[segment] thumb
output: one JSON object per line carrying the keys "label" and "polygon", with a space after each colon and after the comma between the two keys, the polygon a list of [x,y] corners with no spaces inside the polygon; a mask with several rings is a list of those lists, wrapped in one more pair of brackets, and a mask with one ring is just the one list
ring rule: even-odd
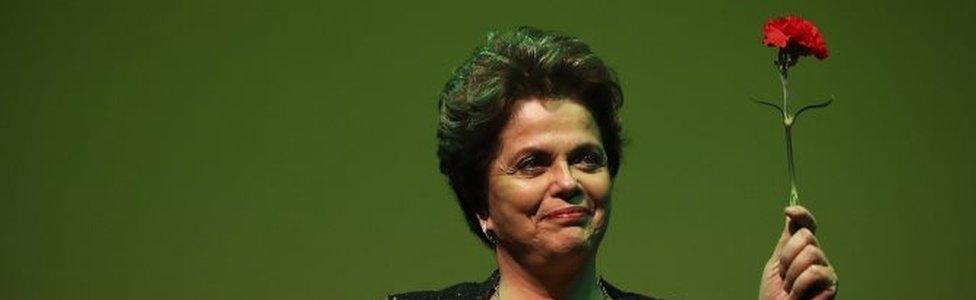
{"label": "thumb", "polygon": [[774,252],[774,254],[778,254],[788,241],[792,234],[802,228],[807,228],[813,233],[815,233],[817,229],[817,222],[813,215],[805,207],[798,205],[784,207],[785,222],[783,231],[780,237]]}

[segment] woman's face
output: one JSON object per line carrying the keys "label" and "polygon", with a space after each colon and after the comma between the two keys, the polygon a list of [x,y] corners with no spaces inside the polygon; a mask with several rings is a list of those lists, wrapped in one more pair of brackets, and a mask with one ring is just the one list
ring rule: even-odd
{"label": "woman's face", "polygon": [[499,245],[509,251],[517,251],[536,256],[548,256],[583,251],[595,251],[604,233],[608,221],[611,180],[598,126],[588,109],[577,101],[570,99],[553,100],[527,99],[515,103],[514,114],[499,135],[500,147],[488,170],[488,215],[482,217],[482,226],[495,232]]}

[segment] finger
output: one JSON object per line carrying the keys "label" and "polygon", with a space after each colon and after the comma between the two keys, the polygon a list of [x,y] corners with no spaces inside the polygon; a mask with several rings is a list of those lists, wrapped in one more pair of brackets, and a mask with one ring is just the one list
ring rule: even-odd
{"label": "finger", "polygon": [[809,243],[792,262],[787,268],[786,275],[784,279],[786,290],[790,290],[794,282],[801,273],[812,265],[828,266],[828,264],[824,254],[821,249]]}
{"label": "finger", "polygon": [[811,298],[814,300],[827,300],[834,299],[837,294],[837,286],[835,285],[823,291],[819,294]]}
{"label": "finger", "polygon": [[778,258],[781,266],[780,271],[780,276],[786,276],[787,267],[791,265],[793,261],[806,246],[809,245],[819,246],[819,242],[810,230],[806,228],[802,228],[795,233],[794,233],[783,247],[779,254]]}
{"label": "finger", "polygon": [[833,268],[828,266],[812,265],[800,274],[789,293],[791,299],[810,299],[815,296],[818,297],[825,294],[832,297],[831,292],[836,293],[836,286],[837,278]]}
{"label": "finger", "polygon": [[802,228],[808,228],[810,231],[815,233],[817,228],[817,222],[813,215],[805,207],[797,205],[785,207],[784,212],[791,222],[789,232],[793,233]]}
{"label": "finger", "polygon": [[784,217],[783,229],[775,247],[765,265],[763,273],[763,282],[770,282],[775,281],[780,282],[782,279],[784,267],[780,265],[780,259],[779,259],[782,249],[789,240],[791,236],[788,231],[790,222],[788,217]]}

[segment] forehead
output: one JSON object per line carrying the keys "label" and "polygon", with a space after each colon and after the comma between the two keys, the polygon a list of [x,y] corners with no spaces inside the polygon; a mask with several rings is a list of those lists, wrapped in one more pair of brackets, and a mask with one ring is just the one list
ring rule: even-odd
{"label": "forehead", "polygon": [[599,134],[597,125],[588,109],[577,100],[569,99],[527,99],[518,101],[515,105],[512,116],[500,135],[503,149],[514,145],[539,143],[542,138],[580,140],[590,142],[599,142]]}

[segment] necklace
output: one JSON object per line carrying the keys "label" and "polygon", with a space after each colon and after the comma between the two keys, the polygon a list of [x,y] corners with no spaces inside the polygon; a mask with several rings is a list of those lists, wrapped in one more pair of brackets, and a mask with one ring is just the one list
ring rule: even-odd
{"label": "necklace", "polygon": [[[613,298],[609,295],[603,282],[604,282],[603,278],[601,277],[599,278],[598,279],[597,284],[599,288],[603,295],[603,298],[613,300]],[[500,297],[498,291],[500,280],[499,280],[492,289],[492,295],[490,299],[491,300],[500,300]]]}
{"label": "necklace", "polygon": [[598,277],[598,286],[603,294],[604,298],[604,299],[608,299],[613,300],[613,298],[609,295],[603,282],[604,282],[602,275],[599,279]]}

